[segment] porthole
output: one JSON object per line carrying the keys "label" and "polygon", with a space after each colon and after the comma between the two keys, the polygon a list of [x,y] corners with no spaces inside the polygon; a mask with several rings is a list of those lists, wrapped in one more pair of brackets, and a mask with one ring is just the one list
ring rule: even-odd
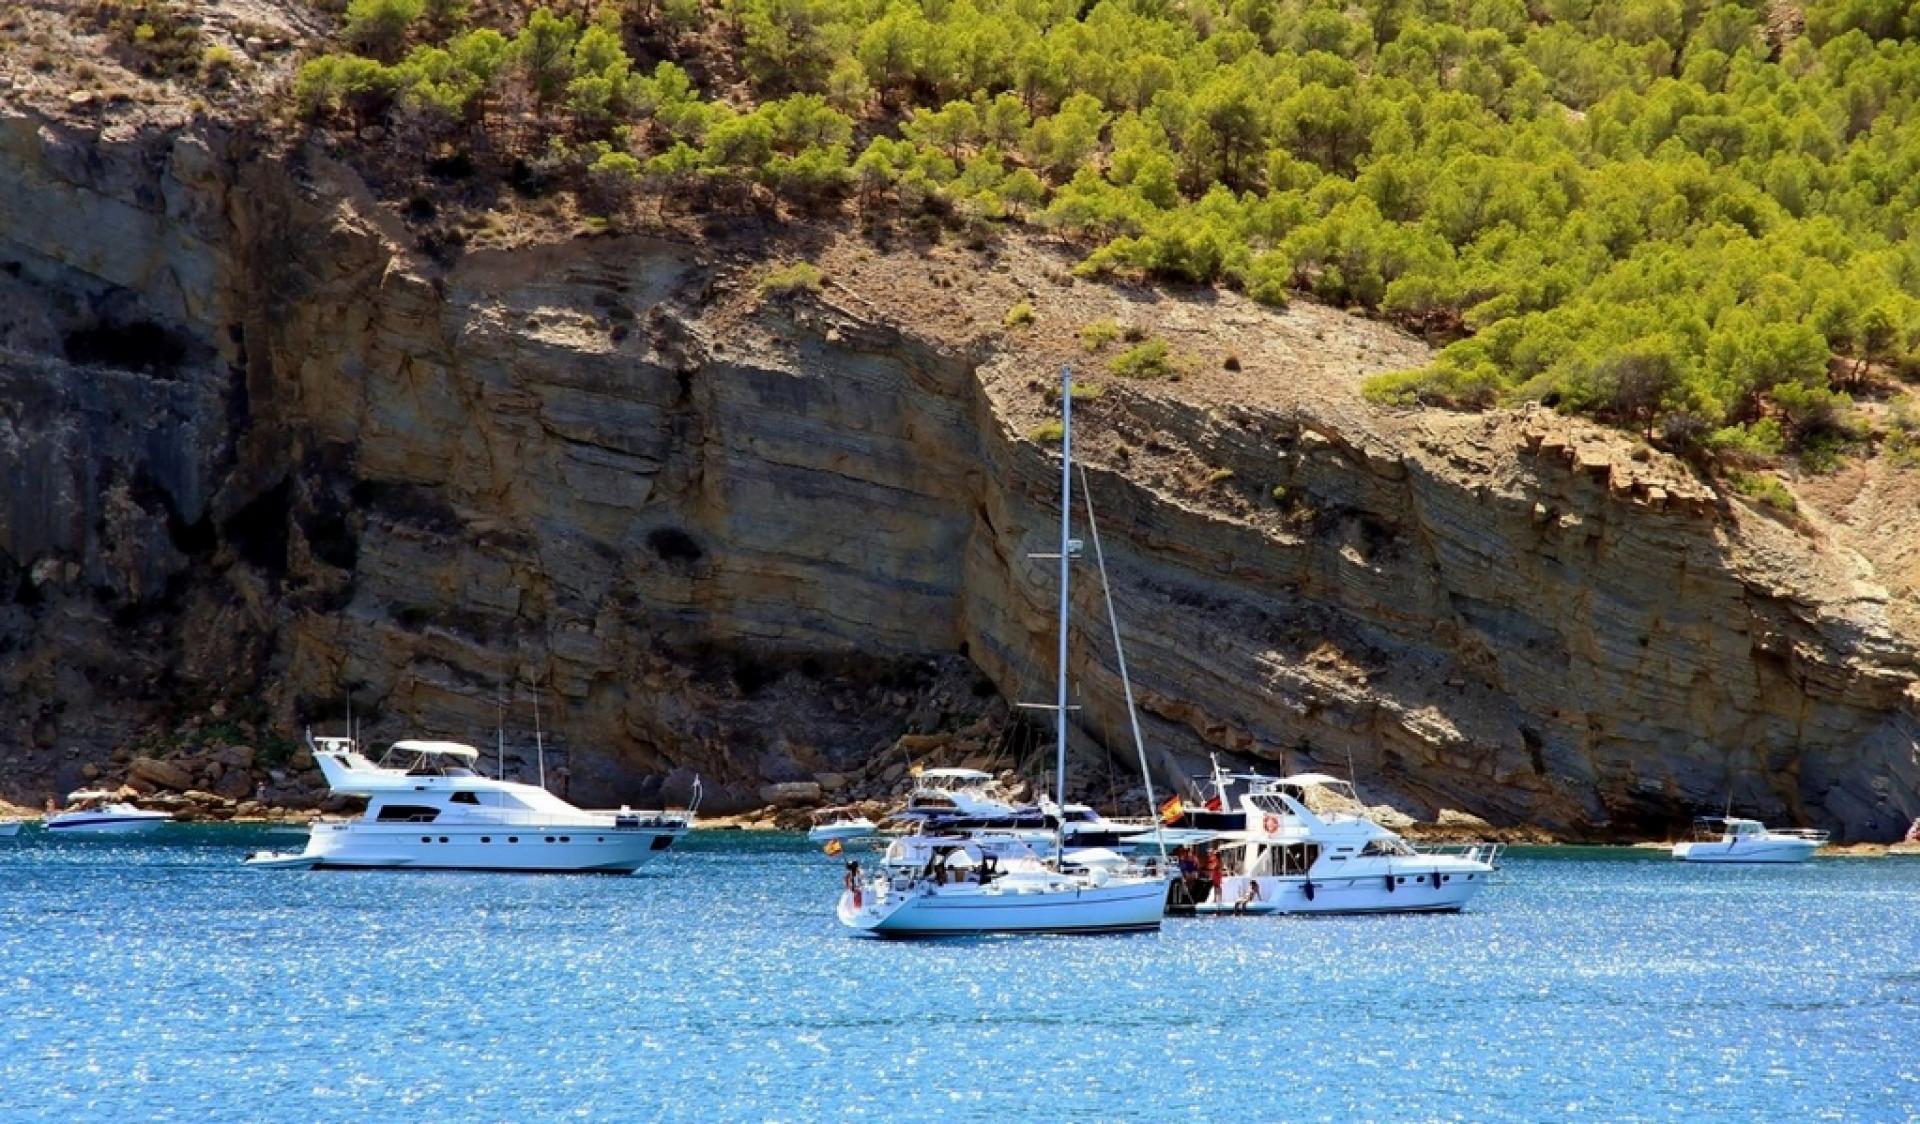
{"label": "porthole", "polygon": [[518,837],[508,837],[508,843],[518,843]]}
{"label": "porthole", "polygon": [[604,837],[596,837],[596,843],[604,843]]}
{"label": "porthole", "polygon": [[483,836],[480,841],[484,844],[492,842],[490,836]]}
{"label": "porthole", "polygon": [[449,841],[448,837],[439,837],[439,842],[443,844],[448,843]]}
{"label": "porthole", "polygon": [[1400,876],[1396,879],[1398,884],[1404,884],[1405,880],[1404,876]]}
{"label": "porthole", "polygon": [[551,836],[545,837],[545,842],[550,843],[555,842],[555,838]]}
{"label": "porthole", "polygon": [[421,843],[432,843],[432,838],[430,837],[421,837]]}
{"label": "porthole", "polygon": [[1443,882],[1450,881],[1452,876],[1448,875],[1445,875],[1441,877]]}
{"label": "porthole", "polygon": [[562,843],[570,843],[570,837],[566,836],[562,836],[559,841]]}

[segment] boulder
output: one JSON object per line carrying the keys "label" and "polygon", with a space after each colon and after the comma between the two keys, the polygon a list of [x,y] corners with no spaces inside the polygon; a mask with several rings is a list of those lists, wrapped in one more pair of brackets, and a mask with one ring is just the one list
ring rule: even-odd
{"label": "boulder", "polygon": [[251,797],[256,787],[249,772],[241,769],[229,769],[221,777],[213,790],[222,797],[233,800],[241,800]]}
{"label": "boulder", "polygon": [[916,754],[929,752],[943,748],[951,741],[951,735],[944,733],[933,734],[906,734],[899,737],[895,745],[907,752]]}
{"label": "boulder", "polygon": [[214,752],[214,758],[227,769],[251,770],[255,761],[256,753],[252,746],[245,745],[223,746]]}
{"label": "boulder", "polygon": [[303,746],[295,750],[289,759],[289,766],[295,771],[305,771],[315,767],[315,762],[310,750]]}
{"label": "boulder", "polygon": [[160,788],[183,792],[193,787],[194,778],[188,771],[175,763],[148,757],[139,757],[134,759],[129,768],[130,777],[135,781],[143,781]]}
{"label": "boulder", "polygon": [[829,772],[814,773],[814,780],[824,792],[836,793],[847,787],[848,779],[844,774]]}
{"label": "boulder", "polygon": [[777,808],[790,808],[820,803],[823,794],[822,786],[815,781],[777,783],[761,786],[759,790],[760,799]]}
{"label": "boulder", "polygon": [[95,781],[101,774],[100,767],[90,762],[82,765],[80,772],[82,777],[88,781]]}
{"label": "boulder", "polygon": [[1453,809],[1442,808],[1435,821],[1437,827],[1448,829],[1461,829],[1479,831],[1489,830],[1492,825],[1487,821],[1471,814]]}

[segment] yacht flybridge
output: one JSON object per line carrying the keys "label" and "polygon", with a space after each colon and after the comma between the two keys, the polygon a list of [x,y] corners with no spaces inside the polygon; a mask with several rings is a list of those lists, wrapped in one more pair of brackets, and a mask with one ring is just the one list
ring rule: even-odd
{"label": "yacht flybridge", "polygon": [[364,816],[350,822],[314,824],[305,851],[289,854],[261,853],[248,857],[247,865],[275,868],[398,868],[541,872],[631,873],[690,830],[693,811],[584,811],[540,787],[482,776],[474,770],[480,751],[456,742],[413,740],[397,741],[378,764],[363,755],[350,737],[309,738],[317,762],[334,793],[368,797]]}
{"label": "yacht flybridge", "polygon": [[[949,837],[929,835],[938,824],[966,820],[991,822],[1020,819],[1013,807],[984,793],[988,775],[961,770],[937,770],[923,775],[914,795],[923,835],[896,843],[879,872],[863,876],[858,863],[849,863],[836,914],[847,927],[878,936],[901,937],[1006,933],[1107,933],[1158,930],[1164,915],[1167,879],[1125,864],[1075,865],[1064,856],[1064,817],[1055,817],[1053,858],[1041,859],[1012,832],[998,848],[986,840],[987,832],[961,832]],[[1070,369],[1062,369],[1062,484],[1058,555],[1059,597],[1055,715],[1057,747],[1055,806],[1066,808],[1067,674],[1070,564],[1080,544],[1072,538],[1072,393]],[[1089,508],[1089,524],[1097,554],[1099,541]]]}

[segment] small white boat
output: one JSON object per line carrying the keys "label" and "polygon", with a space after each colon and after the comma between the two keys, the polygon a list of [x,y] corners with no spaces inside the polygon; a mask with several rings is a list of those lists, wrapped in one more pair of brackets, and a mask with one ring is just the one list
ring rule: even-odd
{"label": "small white boat", "polygon": [[69,810],[49,814],[44,822],[47,831],[66,833],[131,833],[151,830],[173,819],[170,813],[144,810],[127,803],[111,800],[112,794],[98,791],[80,791],[68,795]]}
{"label": "small white boat", "polygon": [[21,832],[23,825],[22,821],[15,819],[0,819],[0,838],[16,836]]}
{"label": "small white boat", "polygon": [[1674,844],[1672,856],[1681,861],[1715,863],[1760,863],[1784,864],[1806,862],[1830,836],[1824,831],[1790,829],[1776,830],[1750,819],[1715,817],[1704,817],[1695,820],[1695,840]]}
{"label": "small white boat", "polygon": [[848,816],[849,808],[828,808],[813,813],[814,821],[808,832],[808,839],[813,842],[822,843],[836,840],[843,841],[871,836],[876,833],[876,827],[870,819],[864,816]]}

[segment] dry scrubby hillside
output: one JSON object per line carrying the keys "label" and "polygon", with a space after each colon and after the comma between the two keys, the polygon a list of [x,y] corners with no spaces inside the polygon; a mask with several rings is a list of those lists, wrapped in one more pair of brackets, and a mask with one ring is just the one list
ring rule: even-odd
{"label": "dry scrubby hillside", "polygon": [[[1763,477],[1765,423],[1789,418],[1777,384],[1756,391],[1740,469],[1797,501],[1791,513],[1729,497],[1687,460],[1540,409],[1479,415],[1382,409],[1362,394],[1371,378],[1448,363],[1446,316],[1431,344],[1308,299],[1273,307],[1295,284],[1335,299],[1324,264],[1285,271],[1280,292],[1233,271],[1360,207],[1361,160],[1284,189],[1264,155],[1233,209],[1300,191],[1319,217],[1279,238],[1214,238],[1227,288],[1133,284],[1143,246],[1182,244],[1181,224],[1233,218],[1193,160],[1199,133],[1162,128],[1176,196],[1142,211],[1117,145],[1145,115],[1103,104],[1091,174],[1035,158],[1068,124],[1066,98],[1015,93],[1032,117],[972,180],[985,146],[909,111],[943,89],[917,72],[843,107],[800,101],[750,64],[777,21],[834,8],[744,6],[676,30],[673,4],[626,10],[615,36],[632,96],[659,97],[669,55],[691,81],[672,105],[707,124],[681,138],[653,107],[583,129],[578,17],[566,85],[543,99],[525,55],[510,54],[451,116],[422,100],[420,43],[474,24],[523,28],[523,10],[429,11],[353,65],[297,120],[298,72],[354,21],[301,7],[91,5],[9,12],[0,143],[0,466],[10,483],[0,515],[0,649],[9,785],[25,796],[142,739],[165,751],[217,700],[242,718],[217,736],[263,738],[327,711],[354,684],[377,729],[486,730],[502,678],[548,682],[576,784],[595,798],[640,798],[699,769],[732,806],[754,803],[760,784],[827,774],[880,785],[900,731],[967,730],[956,743],[1012,764],[1038,748],[994,696],[1029,697],[1049,679],[1047,575],[1023,560],[1048,525],[1050,369],[1076,361],[1087,385],[1086,446],[1152,740],[1169,772],[1216,752],[1359,771],[1375,798],[1594,837],[1661,829],[1728,796],[1763,814],[1885,838],[1916,809],[1916,473],[1901,467],[1898,422],[1842,424],[1857,453],[1823,476],[1789,462]],[[839,126],[800,105],[845,115],[849,175],[881,139],[893,171],[793,190],[810,158],[790,138],[722,160],[729,135]],[[1088,761],[1125,723],[1094,600],[1074,652]],[[1286,8],[1226,72],[1312,62],[1284,38],[1323,20]],[[1137,234],[1055,220],[1094,195],[1130,210]],[[1100,52],[1067,49],[1112,6],[1052,26],[1068,74]],[[1259,11],[1238,5],[1194,41],[1217,45]],[[1839,369],[1884,382],[1898,358],[1856,355]],[[1523,55],[1545,23],[1504,36]]]}

